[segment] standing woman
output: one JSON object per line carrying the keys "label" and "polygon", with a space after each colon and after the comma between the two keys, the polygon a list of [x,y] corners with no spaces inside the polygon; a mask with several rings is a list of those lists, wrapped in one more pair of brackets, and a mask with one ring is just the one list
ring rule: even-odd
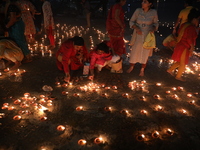
{"label": "standing woman", "polygon": [[22,19],[25,25],[25,31],[24,33],[26,37],[27,41],[32,42],[36,41],[35,40],[36,29],[35,26],[34,22],[33,18],[34,20],[34,15],[36,11],[34,5],[28,0],[21,0],[17,1],[17,3],[22,13]]}
{"label": "standing woman", "polygon": [[28,46],[24,33],[25,27],[24,23],[21,18],[21,12],[19,8],[17,6],[15,2],[15,0],[8,0],[6,1],[5,12],[6,24],[5,26],[8,31],[8,36],[17,43],[17,45],[21,48],[23,53],[25,57],[24,63],[26,62],[30,62],[32,61],[30,53],[30,49],[29,51]]}
{"label": "standing woman", "polygon": [[109,39],[110,37],[111,46],[114,52],[114,54],[121,56],[126,53],[125,48],[125,44],[123,39],[124,37],[124,31],[125,27],[124,18],[124,11],[122,7],[122,6],[126,4],[126,0],[116,0],[116,4],[114,5],[110,8],[106,22],[106,29],[108,33]]}
{"label": "standing woman", "polygon": [[48,47],[55,48],[54,32],[55,26],[54,27],[54,22],[53,15],[50,2],[49,2],[45,0],[40,0],[43,2],[44,2],[42,6],[43,13],[44,19],[44,28],[50,42],[50,46]]}
{"label": "standing woman", "polygon": [[191,9],[189,14],[188,17],[188,22],[182,24],[178,32],[177,42],[176,46],[172,55],[172,59],[176,62],[166,71],[170,74],[173,75],[172,73],[177,67],[178,69],[178,71],[175,78],[178,80],[183,81],[185,80],[181,77],[185,69],[185,65],[188,63],[189,59],[189,58],[192,54],[196,43],[196,39],[198,35],[197,32],[198,31],[197,28],[199,23],[200,13],[194,8],[192,9]]}
{"label": "standing woman", "polygon": [[127,73],[129,73],[133,70],[135,63],[139,63],[142,65],[139,76],[144,76],[144,70],[146,66],[147,61],[149,56],[152,56],[152,53],[153,49],[147,49],[143,48],[143,45],[145,38],[149,32],[150,32],[154,33],[158,28],[158,20],[157,11],[154,9],[152,9],[153,4],[153,0],[143,0],[142,3],[142,8],[140,8],[136,9],[129,23],[130,27],[130,28],[134,29],[131,46],[130,60],[129,59],[130,66],[128,70],[127,69]]}

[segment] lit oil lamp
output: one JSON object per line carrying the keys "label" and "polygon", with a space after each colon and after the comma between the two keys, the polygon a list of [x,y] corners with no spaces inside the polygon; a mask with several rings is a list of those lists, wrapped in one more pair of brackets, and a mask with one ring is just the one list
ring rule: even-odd
{"label": "lit oil lamp", "polygon": [[24,97],[26,98],[30,96],[30,93],[24,93]]}
{"label": "lit oil lamp", "polygon": [[47,119],[47,117],[45,116],[43,116],[39,119],[42,121],[46,121]]}
{"label": "lit oil lamp", "polygon": [[59,125],[58,127],[57,125],[57,130],[60,131],[64,131],[65,130],[65,126],[61,125]]}
{"label": "lit oil lamp", "polygon": [[101,87],[104,88],[105,86],[105,84],[101,84]]}
{"label": "lit oil lamp", "polygon": [[9,103],[4,103],[3,106],[9,106]]}
{"label": "lit oil lamp", "polygon": [[108,90],[112,88],[108,87],[105,87],[105,89],[107,89]]}
{"label": "lit oil lamp", "polygon": [[51,103],[47,103],[47,106],[50,107],[54,104]]}
{"label": "lit oil lamp", "polygon": [[155,138],[159,138],[160,136],[159,132],[158,131],[154,131],[152,134],[152,137]]}
{"label": "lit oil lamp", "polygon": [[104,97],[108,97],[108,94],[106,93],[102,93],[103,98]]}
{"label": "lit oil lamp", "polygon": [[176,88],[180,91],[183,91],[184,88],[180,86],[179,86]]}
{"label": "lit oil lamp", "polygon": [[156,94],[152,97],[155,99],[160,99],[160,96],[157,94]]}
{"label": "lit oil lamp", "polygon": [[22,100],[18,99],[14,101],[14,104],[18,105],[19,103],[20,105],[21,101]]}
{"label": "lit oil lamp", "polygon": [[15,120],[20,120],[22,117],[19,115],[17,115],[12,118]]}
{"label": "lit oil lamp", "polygon": [[104,107],[104,110],[108,112],[111,112],[112,110],[112,108],[110,107]]}
{"label": "lit oil lamp", "polygon": [[161,86],[163,84],[159,83],[156,83],[156,86]]}
{"label": "lit oil lamp", "polygon": [[189,93],[188,92],[187,97],[191,98],[193,96],[191,95],[193,94]]}
{"label": "lit oil lamp", "polygon": [[1,110],[2,109],[8,109],[8,106],[2,106]]}
{"label": "lit oil lamp", "polygon": [[114,90],[117,90],[117,86],[112,86],[113,91]]}
{"label": "lit oil lamp", "polygon": [[179,98],[178,95],[174,94],[170,96],[173,98],[171,99],[178,99]]}
{"label": "lit oil lamp", "polygon": [[78,144],[82,146],[86,144],[88,142],[86,140],[82,139],[81,138],[78,142]]}
{"label": "lit oil lamp", "polygon": [[146,80],[142,80],[141,83],[144,84],[146,83]]}
{"label": "lit oil lamp", "polygon": [[95,144],[99,144],[103,143],[103,140],[100,136],[99,138],[95,138],[94,141]]}
{"label": "lit oil lamp", "polygon": [[66,83],[62,84],[62,87],[67,87],[68,85],[69,84]]}
{"label": "lit oil lamp", "polygon": [[8,106],[8,110],[14,110],[16,108],[14,106],[10,106],[9,108]]}
{"label": "lit oil lamp", "polygon": [[163,111],[163,107],[159,105],[157,105],[156,108],[157,111]]}
{"label": "lit oil lamp", "polygon": [[129,94],[127,93],[125,93],[121,95],[125,98],[129,98]]}
{"label": "lit oil lamp", "polygon": [[172,90],[175,91],[178,89],[175,87],[173,87]]}
{"label": "lit oil lamp", "polygon": [[138,98],[142,101],[146,101],[146,100],[145,96],[142,96]]}
{"label": "lit oil lamp", "polygon": [[5,114],[4,113],[0,113],[0,118],[4,118],[5,116]]}
{"label": "lit oil lamp", "polygon": [[166,128],[166,133],[170,136],[171,136],[175,133],[170,129],[168,128],[167,130]]}
{"label": "lit oil lamp", "polygon": [[145,139],[145,135],[143,134],[138,135],[136,138],[138,141],[144,141]]}
{"label": "lit oil lamp", "polygon": [[66,91],[62,91],[62,95],[68,95],[68,92]]}
{"label": "lit oil lamp", "polygon": [[128,110],[122,110],[119,112],[125,115],[129,114]]}
{"label": "lit oil lamp", "polygon": [[169,90],[165,92],[168,94],[170,94],[172,92]]}
{"label": "lit oil lamp", "polygon": [[76,106],[76,111],[83,111],[83,106],[78,106],[77,108]]}
{"label": "lit oil lamp", "polygon": [[55,82],[55,83],[58,87],[61,83],[59,82]]}
{"label": "lit oil lamp", "polygon": [[80,96],[79,93],[74,93],[73,96],[75,97],[79,97]]}
{"label": "lit oil lamp", "polygon": [[195,100],[192,100],[188,102],[190,103],[188,104],[195,105]]}
{"label": "lit oil lamp", "polygon": [[143,115],[147,115],[147,111],[146,110],[142,110],[139,112]]}
{"label": "lit oil lamp", "polygon": [[187,115],[187,111],[185,109],[181,109],[180,112],[181,113],[185,115]]}

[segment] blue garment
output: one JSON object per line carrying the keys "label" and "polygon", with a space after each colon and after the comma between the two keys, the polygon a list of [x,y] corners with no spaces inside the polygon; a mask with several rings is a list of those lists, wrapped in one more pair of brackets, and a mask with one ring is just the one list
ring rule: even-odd
{"label": "blue garment", "polygon": [[16,22],[13,26],[10,27],[9,32],[9,37],[14,40],[17,44],[22,50],[22,51],[25,56],[29,54],[30,52],[29,48],[28,50],[28,45],[24,34],[25,26],[23,21],[22,20],[21,18],[20,20]]}

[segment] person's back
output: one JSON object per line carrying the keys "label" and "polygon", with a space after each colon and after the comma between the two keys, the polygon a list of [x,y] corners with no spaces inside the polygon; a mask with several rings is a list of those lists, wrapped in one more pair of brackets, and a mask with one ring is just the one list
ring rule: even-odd
{"label": "person's back", "polygon": [[179,27],[184,23],[188,21],[187,19],[188,17],[188,13],[189,15],[190,11],[193,7],[192,4],[193,6],[193,1],[191,0],[185,0],[184,4],[185,8],[182,10],[180,12],[178,16],[178,18],[176,22],[173,30],[173,34],[176,35],[178,30],[177,31],[178,27]]}

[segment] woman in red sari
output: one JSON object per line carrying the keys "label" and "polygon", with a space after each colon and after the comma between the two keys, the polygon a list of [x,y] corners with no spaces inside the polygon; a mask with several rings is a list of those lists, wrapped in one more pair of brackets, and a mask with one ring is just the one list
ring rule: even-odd
{"label": "woman in red sari", "polygon": [[115,54],[121,56],[121,55],[126,53],[125,48],[125,44],[123,39],[124,37],[124,30],[125,26],[124,19],[124,10],[122,8],[123,4],[124,6],[126,2],[126,0],[116,0],[117,3],[111,7],[109,12],[108,15],[106,23],[106,29],[108,33],[109,39],[110,37],[111,46]]}
{"label": "woman in red sari", "polygon": [[183,81],[185,80],[181,77],[185,69],[185,65],[188,63],[189,59],[193,52],[195,44],[196,44],[197,32],[197,27],[199,23],[199,20],[200,14],[196,9],[192,9],[189,14],[188,17],[188,22],[185,23],[181,25],[181,26],[178,33],[177,44],[174,50],[174,52],[172,56],[172,59],[176,62],[166,71],[172,75],[173,75],[172,73],[177,67],[178,69],[178,71],[175,78],[178,80]]}

